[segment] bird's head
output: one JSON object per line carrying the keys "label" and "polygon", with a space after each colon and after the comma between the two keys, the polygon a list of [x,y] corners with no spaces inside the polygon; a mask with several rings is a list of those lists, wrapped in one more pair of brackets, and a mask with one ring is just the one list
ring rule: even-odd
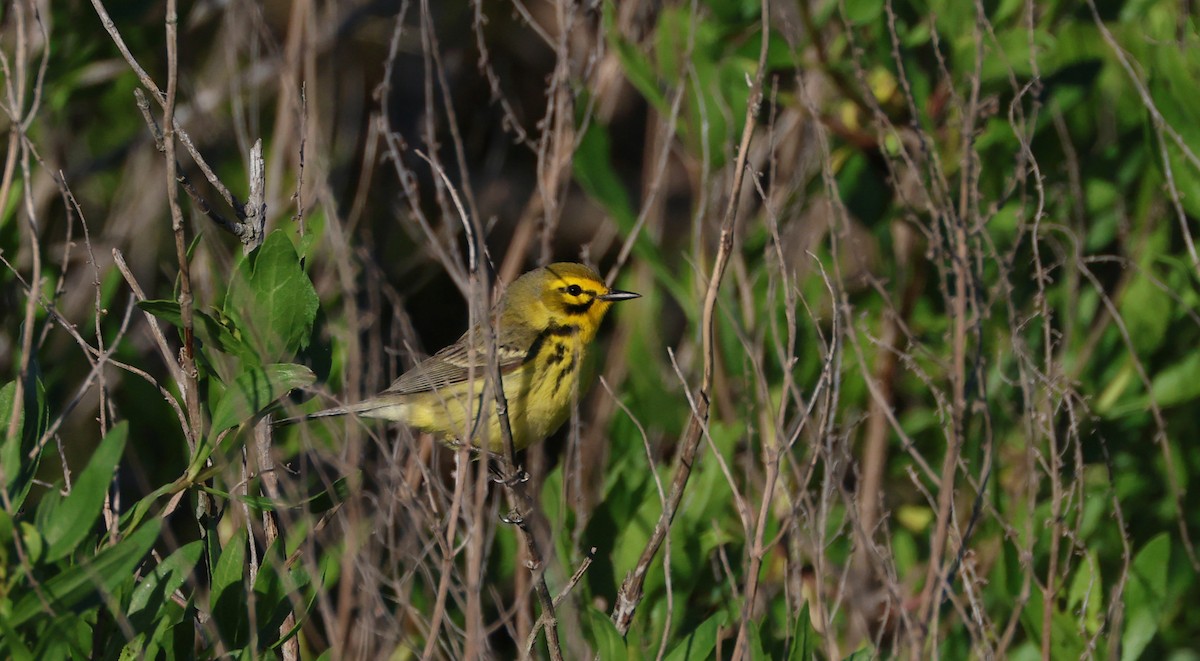
{"label": "bird's head", "polygon": [[586,342],[591,340],[609,308],[614,302],[637,298],[639,294],[609,288],[595,271],[583,264],[562,262],[535,269],[523,275],[510,285],[506,294],[505,315],[518,314],[537,328],[576,326],[582,340]]}

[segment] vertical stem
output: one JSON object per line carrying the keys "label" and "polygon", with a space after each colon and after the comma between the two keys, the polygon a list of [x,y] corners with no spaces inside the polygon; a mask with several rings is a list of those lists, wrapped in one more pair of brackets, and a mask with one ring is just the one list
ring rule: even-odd
{"label": "vertical stem", "polygon": [[168,0],[165,19],[168,63],[168,77],[164,113],[163,131],[166,166],[167,194],[171,215],[179,273],[180,287],[179,300],[184,340],[181,356],[184,380],[180,385],[184,393],[189,426],[186,432],[191,450],[195,451],[197,440],[201,432],[201,423],[197,376],[194,353],[193,297],[190,278],[190,268],[187,255],[187,243],[184,232],[182,211],[179,204],[177,183],[178,177],[175,150],[175,131],[174,116],[177,88],[178,51],[177,44],[177,17],[176,0]]}

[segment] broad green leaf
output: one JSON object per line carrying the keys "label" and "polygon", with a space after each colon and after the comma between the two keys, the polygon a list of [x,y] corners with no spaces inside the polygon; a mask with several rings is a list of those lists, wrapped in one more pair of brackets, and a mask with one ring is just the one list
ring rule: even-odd
{"label": "broad green leaf", "polygon": [[572,162],[575,178],[583,189],[611,214],[622,232],[628,233],[633,230],[637,216],[624,183],[618,177],[610,162],[611,151],[609,134],[605,127],[593,121],[588,127],[581,139]]}
{"label": "broad green leaf", "polygon": [[1161,533],[1145,545],[1136,555],[1131,566],[1129,580],[1124,593],[1125,611],[1125,629],[1122,636],[1122,661],[1130,661],[1140,658],[1143,651],[1158,632],[1159,619],[1165,605],[1167,590],[1167,575],[1170,561],[1171,545],[1168,533]]}
{"label": "broad green leaf", "polygon": [[668,661],[697,661],[711,658],[715,648],[718,629],[726,619],[725,611],[719,611],[711,616],[704,622],[693,630],[664,657]]}
{"label": "broad green leaf", "polygon": [[301,268],[298,255],[286,233],[278,229],[269,235],[263,244],[239,264],[230,283],[224,310],[256,352],[260,363],[267,363],[290,357],[308,345],[319,304],[316,293],[307,275]]}
{"label": "broad green leaf", "polygon": [[873,0],[847,0],[845,4],[845,18],[849,23],[862,26],[866,26],[876,23],[880,18],[883,12],[883,3]]}
{"label": "broad green leaf", "polygon": [[1101,617],[1104,596],[1099,562],[1094,551],[1089,550],[1077,567],[1069,589],[1067,603],[1070,610],[1079,614],[1083,625],[1082,629],[1094,635],[1102,624]]}
{"label": "broad green leaf", "polygon": [[68,496],[59,504],[43,532],[48,548],[47,561],[52,562],[70,554],[90,534],[103,506],[104,498],[122,456],[128,435],[128,423],[122,420],[110,430],[100,442],[84,470],[77,477]]}
{"label": "broad green leaf", "polygon": [[665,97],[659,88],[658,80],[649,60],[637,45],[624,38],[616,26],[614,2],[605,2],[602,11],[603,26],[610,46],[617,57],[628,80],[660,114],[668,114],[670,110]]}
{"label": "broad green leaf", "polygon": [[761,14],[762,5],[760,0],[702,0],[723,24],[744,24],[750,22],[756,22]]}
{"label": "broad green leaf", "polygon": [[45,624],[40,628],[36,647],[33,652],[35,659],[81,659],[90,657],[92,645],[92,627],[78,614],[71,612],[58,613],[52,618],[47,617],[42,620]]}
{"label": "broad green leaf", "polygon": [[225,643],[229,648],[237,648],[245,644],[248,633],[248,603],[244,580],[244,575],[246,548],[246,537],[244,529],[239,529],[228,543],[223,546],[215,568],[213,571],[210,610]]}
{"label": "broad green leaf", "polygon": [[198,540],[190,543],[178,549],[147,574],[133,591],[128,609],[128,616],[135,629],[142,631],[150,629],[151,625],[160,614],[174,592],[181,587],[193,571],[203,552],[203,542]]}
{"label": "broad green leaf", "polygon": [[279,629],[287,615],[291,603],[288,597],[288,587],[280,575],[279,568],[286,570],[285,563],[277,551],[281,540],[277,540],[263,552],[261,563],[253,585],[255,616],[260,644],[277,641],[279,634]]}
{"label": "broad green leaf", "polygon": [[1156,402],[1163,407],[1168,407],[1192,401],[1200,396],[1200,368],[1200,353],[1190,352],[1186,357],[1157,373],[1153,378],[1151,392]]}
{"label": "broad green leaf", "polygon": [[[1119,308],[1133,343],[1139,354],[1146,355],[1158,349],[1167,331],[1171,318],[1172,302],[1170,297],[1160,284],[1154,282],[1144,274],[1139,274],[1133,278],[1120,300]],[[1142,268],[1148,268],[1151,260],[1144,259]]]}
{"label": "broad green leaf", "polygon": [[[208,313],[196,309],[193,313],[194,330],[202,345],[211,347],[223,353],[246,359],[257,360],[254,351],[242,338],[237,335],[231,321],[223,317],[219,319]],[[178,302],[173,300],[144,300],[137,304],[140,309],[179,328],[183,325],[181,312]]]}
{"label": "broad green leaf", "polygon": [[[1050,624],[1051,654],[1052,659],[1069,658],[1079,658],[1087,647],[1074,620],[1068,613],[1058,609],[1053,599],[1048,603],[1052,611]],[[1025,610],[1021,615],[1021,620],[1031,639],[1040,641],[1044,622],[1043,609],[1046,605],[1044,593],[1039,590],[1030,597]]]}
{"label": "broad green leaf", "polygon": [[[299,565],[290,571],[292,589],[297,591],[308,590],[308,596],[305,601],[303,610],[295,613],[295,623],[292,628],[281,635],[270,648],[277,649],[290,639],[297,635],[303,625],[308,614],[310,613],[323,586],[324,580],[314,585],[309,577]],[[291,600],[287,600],[285,606],[290,607]]]}
{"label": "broad green leaf", "polygon": [[586,626],[585,635],[593,650],[599,659],[610,660],[621,660],[629,657],[625,640],[617,630],[610,618],[604,613],[589,605],[586,610]]}
{"label": "broad green leaf", "polygon": [[32,650],[26,646],[6,617],[0,617],[0,655],[13,661],[33,661],[35,658]]}
{"label": "broad green leaf", "polygon": [[807,661],[812,658],[819,643],[817,634],[812,624],[809,604],[806,599],[795,620],[794,633],[789,646],[788,661]]}
{"label": "broad green leaf", "polygon": [[[1107,406],[1111,398],[1105,397],[1098,403],[1107,405],[1096,409],[1106,417],[1114,419],[1139,411],[1144,411],[1150,406],[1151,398],[1160,407],[1165,408],[1187,403],[1200,398],[1200,380],[1196,376],[1200,371],[1200,354],[1192,352],[1153,375],[1150,396],[1143,394],[1111,407]],[[1134,381],[1131,365],[1127,370],[1123,371],[1124,381]]]}
{"label": "broad green leaf", "polygon": [[769,658],[764,648],[761,633],[761,627],[757,621],[751,620],[748,624],[748,645],[750,653],[750,659],[758,661],[767,661]]}
{"label": "broad green leaf", "polygon": [[[24,406],[16,411],[18,417],[12,438],[7,437],[16,394],[16,382],[9,382],[0,388],[0,464],[4,469],[4,482],[0,487],[7,490],[13,509],[19,509],[24,503],[40,464],[42,452],[38,452],[31,460],[27,456],[46,424],[47,410],[43,403],[43,393],[41,381],[30,377],[29,382],[35,383],[37,387],[32,393],[27,387],[24,396]],[[37,424],[32,428],[27,427],[28,416],[38,415]]]}
{"label": "broad green leaf", "polygon": [[16,388],[16,382],[7,382],[0,390],[0,465],[4,466],[6,483],[1,486],[7,489],[17,479],[19,472],[18,468],[22,466],[22,437],[24,417],[22,409],[17,411],[17,420],[12,438],[8,438],[8,429],[12,414]]}
{"label": "broad green leaf", "polygon": [[312,384],[316,379],[315,373],[303,365],[284,363],[263,366],[249,366],[229,385],[221,399],[214,408],[211,433],[214,437],[224,431],[236,426],[260,412],[292,389]]}
{"label": "broad green leaf", "polygon": [[[55,575],[42,583],[41,592],[55,609],[69,609],[89,598],[93,598],[98,601],[100,590],[110,593],[121,583],[131,579],[134,570],[157,539],[161,524],[159,520],[151,520],[114,546],[104,549],[94,557]],[[40,595],[30,590],[16,603],[8,623],[15,628],[43,610]]]}
{"label": "broad green leaf", "polygon": [[[1200,167],[1192,159],[1200,157],[1200,116],[1194,100],[1195,82],[1200,73],[1200,58],[1192,51],[1200,45],[1200,40],[1192,30],[1187,45],[1191,50],[1179,48],[1175,43],[1166,43],[1155,55],[1156,62],[1151,71],[1150,91],[1157,108],[1172,131],[1163,131],[1161,138],[1155,136],[1153,130],[1148,131],[1151,140],[1165,142],[1162,152],[1167,157],[1165,164],[1160,156],[1156,161],[1165,174],[1169,166],[1171,178],[1179,194],[1180,202],[1187,213],[1194,218],[1200,216]],[[1178,135],[1180,140],[1176,142],[1171,133]]]}

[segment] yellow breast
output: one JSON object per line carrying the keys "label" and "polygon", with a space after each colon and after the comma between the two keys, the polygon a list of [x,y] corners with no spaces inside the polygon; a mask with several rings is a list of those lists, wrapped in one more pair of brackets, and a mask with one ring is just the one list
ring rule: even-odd
{"label": "yellow breast", "polygon": [[[515,449],[520,450],[542,440],[557,430],[567,419],[576,396],[581,366],[584,356],[584,345],[576,337],[566,336],[549,340],[531,360],[505,374],[503,378],[504,388]],[[493,452],[503,452],[504,446],[493,394],[485,393],[483,378],[473,389],[462,388],[458,393],[438,392],[421,393],[407,403],[404,419],[407,424],[439,436],[452,444],[472,437],[473,444]]]}

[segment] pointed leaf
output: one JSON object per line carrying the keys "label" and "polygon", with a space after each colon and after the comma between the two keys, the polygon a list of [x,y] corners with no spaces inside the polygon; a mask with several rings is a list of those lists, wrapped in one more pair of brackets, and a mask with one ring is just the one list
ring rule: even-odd
{"label": "pointed leaf", "polygon": [[240,263],[231,282],[224,312],[233,320],[264,363],[288,357],[308,345],[319,304],[316,293],[307,275],[301,268],[299,258],[287,234],[277,229],[269,235],[264,243]]}
{"label": "pointed leaf", "polygon": [[231,648],[237,648],[244,644],[248,633],[248,603],[244,580],[246,545],[245,530],[238,530],[230,541],[223,547],[213,572],[210,610],[226,645]]}
{"label": "pointed leaf", "polygon": [[116,545],[103,550],[94,557],[53,576],[41,584],[40,595],[29,589],[17,603],[8,619],[10,626],[16,627],[42,611],[41,597],[45,596],[55,610],[72,608],[86,599],[94,598],[98,602],[100,590],[111,594],[121,582],[132,580],[133,571],[153,546],[158,537],[161,521],[152,520]]}
{"label": "pointed leaf", "polygon": [[726,619],[726,614],[722,611],[713,614],[703,623],[697,627],[667,654],[665,658],[668,661],[687,661],[707,659],[711,658],[715,647],[719,625]]}
{"label": "pointed leaf", "polygon": [[103,506],[104,498],[123,453],[128,434],[128,422],[122,421],[112,428],[101,441],[85,468],[76,479],[68,496],[58,505],[43,532],[48,546],[47,561],[53,562],[72,552],[90,534]]}
{"label": "pointed leaf", "polygon": [[1158,630],[1159,619],[1166,601],[1167,579],[1171,548],[1170,538],[1167,533],[1162,533],[1150,541],[1137,553],[1132,564],[1128,586],[1124,595],[1126,614],[1125,630],[1121,642],[1123,660],[1138,659]]}
{"label": "pointed leaf", "polygon": [[154,568],[149,574],[145,576],[133,592],[128,609],[128,616],[135,629],[141,631],[150,630],[152,624],[163,612],[163,608],[175,591],[180,588],[191,574],[201,556],[204,542],[197,540],[178,549]]}
{"label": "pointed leaf", "polygon": [[211,434],[214,436],[241,423],[263,410],[292,389],[309,385],[316,381],[315,374],[305,366],[294,364],[275,364],[262,367],[248,367],[231,383],[214,409]]}
{"label": "pointed leaf", "polygon": [[585,634],[594,651],[600,659],[624,659],[629,657],[625,640],[607,615],[591,606],[587,606],[586,614],[586,621],[587,629]]}

